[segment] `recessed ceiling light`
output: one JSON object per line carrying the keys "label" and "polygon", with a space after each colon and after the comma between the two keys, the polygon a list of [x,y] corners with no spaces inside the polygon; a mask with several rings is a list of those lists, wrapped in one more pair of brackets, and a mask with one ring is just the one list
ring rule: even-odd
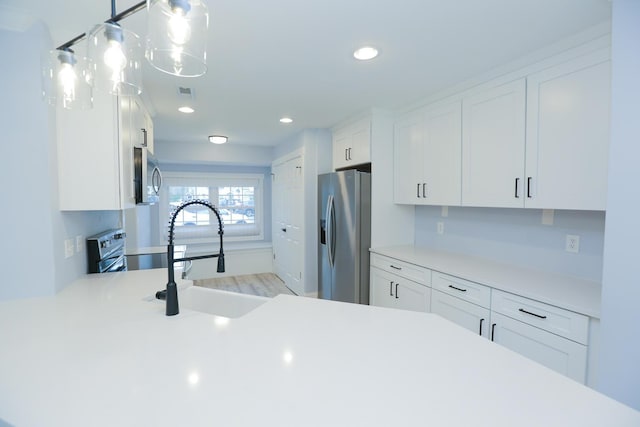
{"label": "recessed ceiling light", "polygon": [[227,142],[228,141],[228,137],[227,136],[217,135],[211,135],[210,137],[209,135],[209,140],[211,143],[218,144],[223,144]]}
{"label": "recessed ceiling light", "polygon": [[284,117],[280,119],[280,122],[283,123],[288,124],[293,122],[293,119],[292,119],[288,117]]}
{"label": "recessed ceiling light", "polygon": [[354,51],[353,55],[356,59],[361,60],[369,60],[374,58],[378,55],[378,51],[375,47],[365,46]]}
{"label": "recessed ceiling light", "polygon": [[178,108],[178,111],[189,114],[194,112],[195,110],[192,108],[187,106],[183,106]]}

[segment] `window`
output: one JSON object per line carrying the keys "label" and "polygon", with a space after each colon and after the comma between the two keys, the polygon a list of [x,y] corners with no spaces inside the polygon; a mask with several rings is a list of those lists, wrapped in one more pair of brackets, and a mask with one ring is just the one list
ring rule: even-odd
{"label": "window", "polygon": [[[263,240],[263,210],[262,209],[263,175],[255,174],[217,174],[195,173],[165,173],[163,189],[160,199],[161,213],[161,224],[168,224],[175,209],[183,203],[192,200],[206,200],[216,207],[223,223],[225,240]],[[202,243],[218,239],[218,221],[213,212],[203,205],[190,205],[178,212],[175,222],[175,241],[181,243]],[[163,228],[164,240],[167,240],[167,230]]]}

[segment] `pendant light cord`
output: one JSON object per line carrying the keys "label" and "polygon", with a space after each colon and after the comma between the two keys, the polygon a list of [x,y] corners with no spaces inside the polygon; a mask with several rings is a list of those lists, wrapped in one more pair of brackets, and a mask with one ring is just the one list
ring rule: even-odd
{"label": "pendant light cord", "polygon": [[[136,13],[145,8],[146,4],[146,0],[144,0],[116,15],[116,0],[111,0],[111,18],[103,22],[110,22],[115,23],[132,15]],[[87,33],[83,33],[70,40],[56,48],[58,50],[65,50],[70,48],[80,41],[86,38]]]}

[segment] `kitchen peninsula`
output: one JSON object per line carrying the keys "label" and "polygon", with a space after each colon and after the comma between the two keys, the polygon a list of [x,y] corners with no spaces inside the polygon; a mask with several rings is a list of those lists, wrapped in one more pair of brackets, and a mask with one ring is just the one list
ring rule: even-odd
{"label": "kitchen peninsula", "polygon": [[0,302],[0,425],[31,426],[176,426],[222,425],[227,426],[389,426],[393,425],[486,426],[640,426],[640,413],[506,349],[493,344],[436,315],[281,295],[232,320],[182,307],[179,316],[165,317],[163,303],[151,297],[166,284],[166,268],[84,276],[54,297]]}

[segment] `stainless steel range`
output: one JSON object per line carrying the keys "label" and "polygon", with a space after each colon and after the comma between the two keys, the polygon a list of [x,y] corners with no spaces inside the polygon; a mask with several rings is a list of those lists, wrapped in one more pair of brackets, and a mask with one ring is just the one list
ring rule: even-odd
{"label": "stainless steel range", "polygon": [[124,253],[126,233],[121,229],[112,229],[87,238],[88,268],[88,273],[101,273],[123,271],[127,271],[127,261]]}

